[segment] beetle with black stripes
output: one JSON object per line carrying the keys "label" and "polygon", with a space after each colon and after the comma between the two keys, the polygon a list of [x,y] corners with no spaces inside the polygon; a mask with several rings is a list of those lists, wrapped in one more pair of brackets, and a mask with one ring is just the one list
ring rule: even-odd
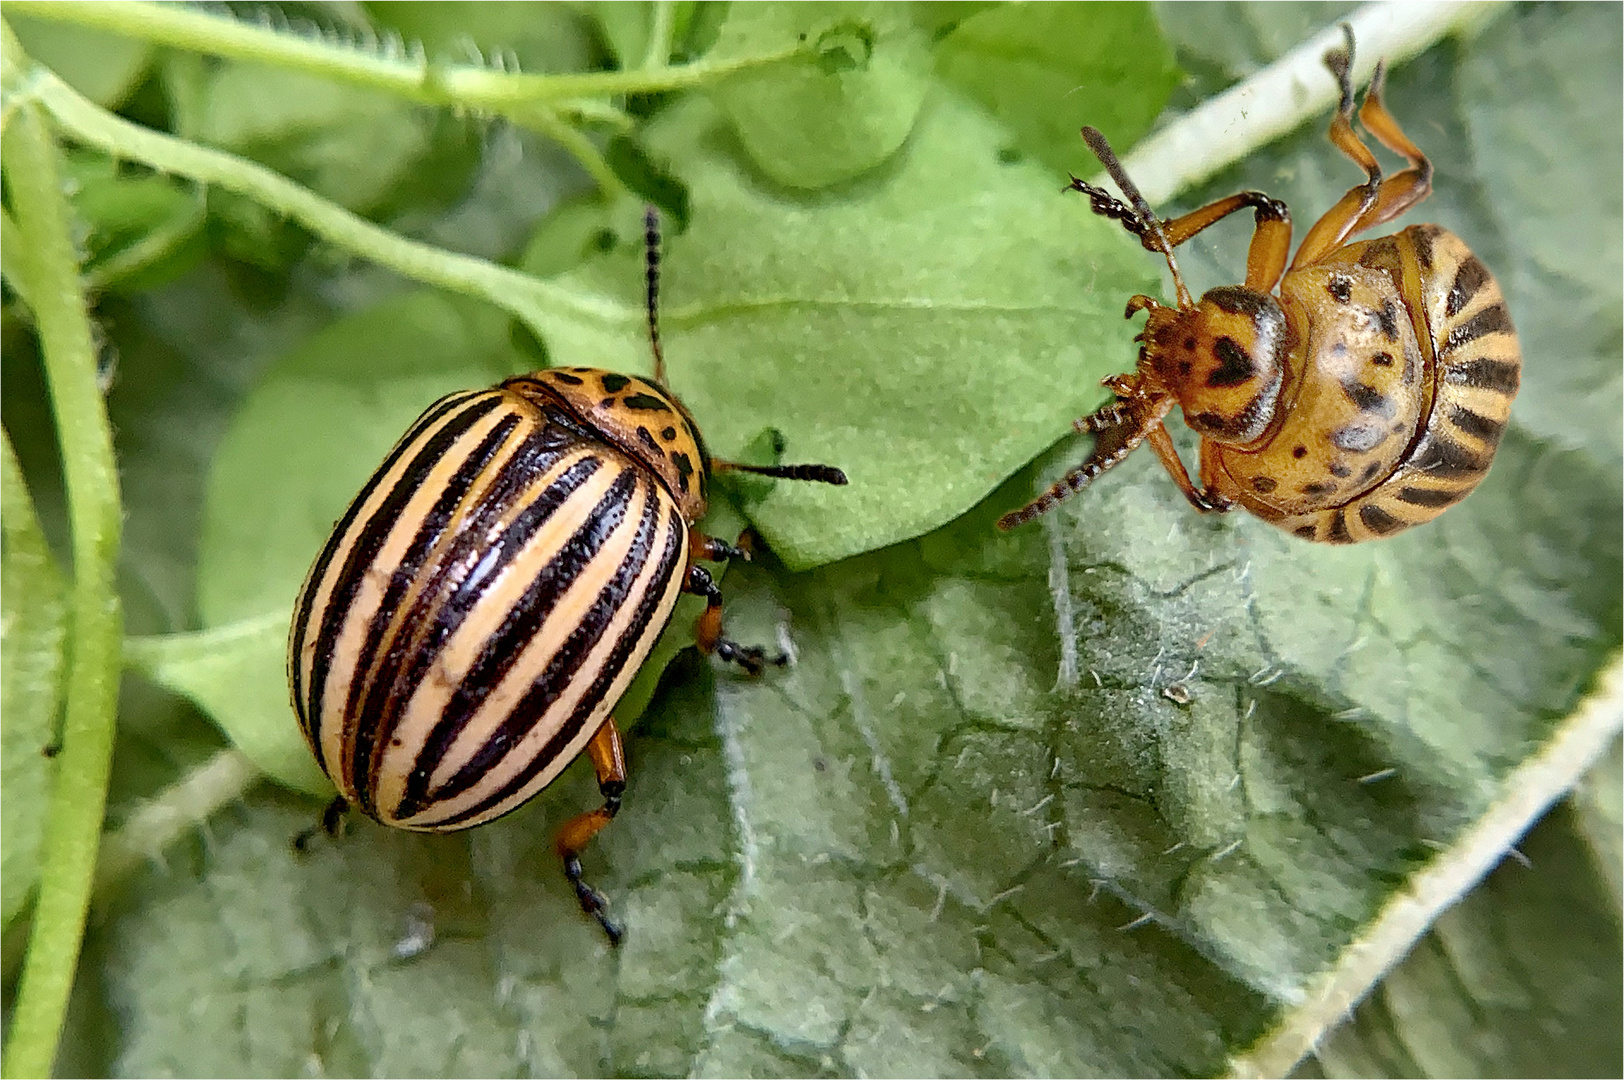
{"label": "beetle with black stripes", "polygon": [[454,393],[434,403],[407,431],[353,500],[313,563],[295,606],[288,649],[293,709],[317,761],[340,792],[323,820],[333,832],[349,806],[388,826],[431,833],[463,829],[498,818],[530,800],[585,750],[595,769],[604,804],[565,823],[555,845],[582,908],[597,919],[613,943],[622,936],[600,893],[583,880],[579,851],[616,815],[627,783],[621,739],[611,712],[668,623],[680,593],[699,594],[708,602],[695,630],[698,647],[755,673],[782,660],[723,636],[720,589],[699,562],[727,560],[744,552],[696,528],[706,512],[710,474],[727,470],[842,485],[844,473],[825,465],[753,466],[711,458],[690,413],[668,389],[658,329],[658,219],[652,207],[645,215],[648,331],[654,360],[652,380],[586,367],[552,368],[505,380],[490,389]]}

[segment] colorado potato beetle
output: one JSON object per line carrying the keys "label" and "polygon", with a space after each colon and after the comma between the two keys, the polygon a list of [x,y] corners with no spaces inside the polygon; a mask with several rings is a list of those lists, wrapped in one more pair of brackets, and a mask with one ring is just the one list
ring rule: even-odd
{"label": "colorado potato beetle", "polygon": [[720,590],[698,560],[722,561],[744,552],[701,531],[711,472],[734,470],[781,478],[846,484],[842,471],[825,465],[755,466],[711,458],[689,412],[668,389],[658,326],[658,218],[651,207],[645,219],[648,334],[655,366],[652,380],[586,367],[551,368],[508,379],[489,389],[454,393],[432,404],[398,442],[351,503],[309,571],[294,610],[288,652],[293,707],[315,758],[340,792],[326,818],[330,832],[349,805],[384,825],[432,833],[464,829],[509,813],[539,792],[585,749],[594,766],[604,805],[567,821],[557,835],[556,848],[582,907],[618,942],[603,896],[583,881],[578,852],[617,814],[626,782],[621,736],[610,713],[671,617],[680,592],[706,597],[695,635],[701,649],[757,673],[766,655],[722,636]]}
{"label": "colorado potato beetle", "polygon": [[[1407,161],[1407,168],[1384,180],[1380,165],[1353,128],[1352,31],[1345,26],[1346,46],[1324,57],[1340,86],[1340,104],[1328,130],[1331,142],[1366,171],[1366,178],[1313,225],[1288,266],[1292,224],[1287,206],[1258,191],[1241,192],[1171,220],[1157,219],[1099,131],[1084,127],[1083,136],[1129,202],[1073,177],[1070,189],[1087,195],[1094,212],[1118,221],[1148,249],[1166,256],[1177,294],[1176,308],[1139,294],[1129,299],[1126,315],[1147,311],[1136,371],[1104,380],[1116,399],[1074,426],[1097,437],[1090,457],[1037,499],[998,521],[1005,530],[1027,522],[1081,489],[1147,439],[1173,480],[1197,510],[1223,512],[1239,506],[1301,538],[1342,544],[1383,537],[1432,519],[1469,494],[1488,473],[1520,381],[1520,346],[1499,285],[1461,239],[1434,224],[1413,225],[1392,236],[1352,243],[1351,236],[1401,215],[1431,194],[1432,165],[1383,105],[1384,65],[1378,64],[1358,116],[1367,133]],[[1180,274],[1173,249],[1229,215],[1247,207],[1255,212],[1244,285],[1216,287],[1193,302]],[[1193,484],[1162,421],[1176,403],[1200,439],[1200,488]]]}

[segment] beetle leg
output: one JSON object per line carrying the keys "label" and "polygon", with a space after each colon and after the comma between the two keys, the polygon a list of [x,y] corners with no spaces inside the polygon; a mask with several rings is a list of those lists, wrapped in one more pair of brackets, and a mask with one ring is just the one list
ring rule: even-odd
{"label": "beetle leg", "polygon": [[1271,292],[1284,272],[1290,251],[1292,224],[1289,208],[1282,202],[1256,190],[1240,192],[1165,222],[1163,227],[1170,244],[1178,246],[1229,215],[1248,208],[1254,209],[1254,229],[1247,260],[1246,287],[1264,292]]}
{"label": "beetle leg", "polygon": [[698,647],[707,654],[713,653],[724,661],[737,663],[752,675],[760,675],[765,661],[780,667],[787,663],[787,657],[782,654],[769,658],[761,646],[745,646],[723,637],[721,614],[722,594],[709,572],[696,565],[690,565],[684,591],[705,597],[707,604],[696,623],[695,636]]}
{"label": "beetle leg", "polygon": [[[1153,449],[1171,477],[1192,505],[1201,512],[1226,512],[1233,509],[1234,503],[1211,486],[1198,489],[1194,486],[1165,426],[1159,422],[1148,433],[1148,439]],[[1206,486],[1207,478],[1204,473],[1203,482]]]}
{"label": "beetle leg", "polygon": [[588,743],[586,749],[597,776],[599,789],[604,799],[603,806],[570,819],[559,829],[554,845],[562,862],[565,875],[575,891],[582,910],[596,919],[613,945],[619,946],[623,932],[607,915],[607,898],[583,879],[578,853],[619,811],[626,784],[623,742],[611,715]]}
{"label": "beetle leg", "polygon": [[[1289,254],[1292,228],[1289,210],[1283,203],[1259,191],[1244,191],[1216,201],[1182,216],[1162,222],[1163,233],[1171,246],[1178,246],[1229,215],[1247,208],[1254,209],[1255,228],[1248,256],[1246,286],[1264,292],[1272,291],[1284,271]],[[1103,190],[1073,176],[1069,188],[1087,195],[1093,212],[1120,222],[1149,251],[1160,253],[1161,249],[1153,233],[1141,223],[1132,209]]]}
{"label": "beetle leg", "polygon": [[1431,194],[1432,166],[1428,158],[1404,133],[1383,102],[1386,69],[1384,61],[1377,66],[1359,114],[1360,122],[1383,146],[1407,159],[1408,168],[1384,181],[1378,194],[1376,202],[1359,221],[1354,231],[1359,231],[1395,219]]}
{"label": "beetle leg", "polygon": [[1125,408],[1120,402],[1112,402],[1094,413],[1074,420],[1073,426],[1076,431],[1087,434],[1097,434],[1111,428],[1120,426],[1128,420]]}
{"label": "beetle leg", "polygon": [[292,842],[294,849],[301,854],[306,852],[318,831],[325,832],[329,837],[337,838],[343,835],[347,830],[349,803],[342,795],[337,795],[324,808],[319,829],[315,827],[304,829],[295,836]]}
{"label": "beetle leg", "polygon": [[1219,467],[1217,454],[1218,444],[1205,438],[1200,445],[1199,468],[1203,497],[1212,503],[1216,512],[1228,512],[1239,502],[1239,490],[1232,478]]}
{"label": "beetle leg", "polygon": [[707,535],[694,528],[690,528],[690,547],[695,553],[695,558],[713,562],[722,562],[737,558],[750,562],[751,554],[745,548],[731,544],[720,538]]}
{"label": "beetle leg", "polygon": [[1382,170],[1375,157],[1353,129],[1353,93],[1350,76],[1353,59],[1353,38],[1351,29],[1345,24],[1346,47],[1325,54],[1325,63],[1337,79],[1340,91],[1339,106],[1327,132],[1334,145],[1364,169],[1367,176],[1366,182],[1349,190],[1339,202],[1310,228],[1291,265],[1295,268],[1312,264],[1344,243],[1359,228],[1367,227],[1361,221],[1375,205],[1382,182]]}

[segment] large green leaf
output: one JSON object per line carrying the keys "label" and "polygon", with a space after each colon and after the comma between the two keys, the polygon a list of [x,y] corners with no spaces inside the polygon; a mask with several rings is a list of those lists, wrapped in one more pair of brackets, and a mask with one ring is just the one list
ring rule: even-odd
{"label": "large green leaf", "polygon": [[[755,684],[681,665],[633,746],[627,808],[588,860],[629,924],[626,947],[614,956],[578,912],[550,857],[549,830],[593,797],[585,769],[511,819],[464,837],[416,839],[367,828],[301,866],[280,841],[304,816],[262,799],[216,827],[209,854],[150,879],[113,939],[113,1002],[132,1022],[116,1072],[175,1069],[175,1045],[198,1046],[197,1071],[277,1072],[314,1054],[331,1071],[398,1071],[423,1060],[445,1072],[850,1073],[1211,1072],[1260,1036],[1398,888],[1514,787],[1521,755],[1547,737],[1619,636],[1617,601],[1589,583],[1619,573],[1617,537],[1574,543],[1567,521],[1616,516],[1619,496],[1582,457],[1513,435],[1485,488],[1432,529],[1303,561],[1300,544],[1259,522],[1199,523],[1150,460],[1133,461],[1043,527],[1000,536],[990,522],[1027,479],[930,537],[806,575],[739,574],[731,609],[735,633],[760,641],[787,627],[799,652],[794,670]],[[1483,592],[1483,579],[1513,598],[1537,581],[1550,606],[1523,611]],[[208,991],[227,961],[241,974],[227,995]],[[224,1038],[252,1015],[249,1040]],[[419,955],[427,920],[438,942]]]}
{"label": "large green leaf", "polygon": [[775,53],[810,44],[810,52],[774,67],[735,75],[712,92],[736,130],[742,146],[759,168],[776,182],[797,188],[818,188],[851,179],[880,163],[900,146],[909,133],[928,88],[931,60],[925,35],[912,18],[907,5],[844,0],[827,3],[732,4],[709,59],[718,60]]}
{"label": "large green leaf", "polygon": [[[1033,10],[1007,5],[992,7],[960,21],[937,45],[937,69],[948,82],[962,87],[1014,129],[1018,151],[1030,154],[1060,172],[1091,172],[1078,129],[1085,123],[1100,128],[1117,144],[1128,147],[1146,131],[1159,112],[1163,94],[1173,89],[1179,75],[1149,5],[1119,4],[1041,4]],[[1123,94],[1123,86],[1134,86],[1139,92]]]}
{"label": "large green leaf", "polygon": [[1517,857],[1507,859],[1470,897],[1441,917],[1432,932],[1296,1075],[1361,1077],[1538,1076],[1612,1075],[1624,1070],[1624,1050],[1619,1025],[1610,1022],[1624,1007],[1618,967],[1597,961],[1618,956],[1622,947],[1616,894],[1603,881],[1575,809],[1564,804],[1519,842]]}

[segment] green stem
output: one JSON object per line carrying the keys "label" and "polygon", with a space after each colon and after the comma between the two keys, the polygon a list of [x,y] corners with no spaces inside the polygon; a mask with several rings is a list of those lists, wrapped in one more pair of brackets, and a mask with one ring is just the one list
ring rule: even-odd
{"label": "green stem", "polygon": [[0,209],[0,274],[26,306],[32,308],[31,284],[23,264],[26,254],[21,237],[14,220],[4,209]]}
{"label": "green stem", "polygon": [[674,5],[670,0],[655,0],[652,6],[652,15],[648,48],[639,70],[651,72],[667,68],[671,54],[675,22]]}
{"label": "green stem", "polygon": [[248,196],[263,205],[298,222],[341,249],[398,272],[407,278],[484,300],[512,313],[540,334],[586,323],[606,329],[634,325],[642,315],[621,304],[583,295],[478,258],[453,253],[407,239],[356,216],[282,176],[251,161],[132,124],[89,102],[51,73],[42,68],[33,74],[30,92],[71,139],[98,148],[117,159],[138,161],[159,171],[219,186]]}
{"label": "green stem", "polygon": [[609,166],[593,141],[580,131],[563,121],[552,108],[534,107],[517,116],[515,120],[555,141],[574,157],[599,186],[607,196],[616,197],[630,194],[622,181]]}
{"label": "green stem", "polygon": [[487,109],[504,114],[513,106],[597,96],[664,92],[697,86],[740,71],[774,64],[804,53],[803,46],[761,56],[648,69],[546,75],[493,72],[480,67],[434,63],[419,56],[389,56],[273,30],[224,17],[143,0],[108,3],[91,0],[8,0],[7,11],[93,28],[165,46],[291,68],[389,92],[423,103]]}
{"label": "green stem", "polygon": [[[94,873],[110,773],[120,662],[121,614],[114,584],[121,529],[121,510],[111,431],[96,377],[96,356],[69,231],[70,218],[57,168],[57,148],[40,106],[28,101],[13,113],[3,138],[4,172],[19,239],[60,447],[72,537],[74,575],[71,592],[69,652],[62,743],[43,836],[40,888],[3,1063],[4,1076],[45,1076],[51,1070],[79,955]],[[4,63],[27,62],[8,28],[4,33]]]}
{"label": "green stem", "polygon": [[[1339,90],[1322,57],[1343,42],[1340,22],[1321,31],[1273,63],[1166,124],[1140,142],[1122,163],[1153,206],[1203,181],[1242,157],[1331,109]],[[1424,51],[1446,35],[1462,32],[1495,16],[1504,5],[1498,0],[1416,0],[1406,3],[1366,3],[1345,18],[1357,39],[1354,85],[1363,85],[1379,59],[1385,59],[1390,68]]]}
{"label": "green stem", "polygon": [[94,891],[98,913],[124,879],[143,864],[159,859],[175,840],[197,828],[222,806],[240,799],[262,775],[240,750],[222,750],[149,799],[141,801],[116,828],[104,836],[102,857],[97,871]]}

